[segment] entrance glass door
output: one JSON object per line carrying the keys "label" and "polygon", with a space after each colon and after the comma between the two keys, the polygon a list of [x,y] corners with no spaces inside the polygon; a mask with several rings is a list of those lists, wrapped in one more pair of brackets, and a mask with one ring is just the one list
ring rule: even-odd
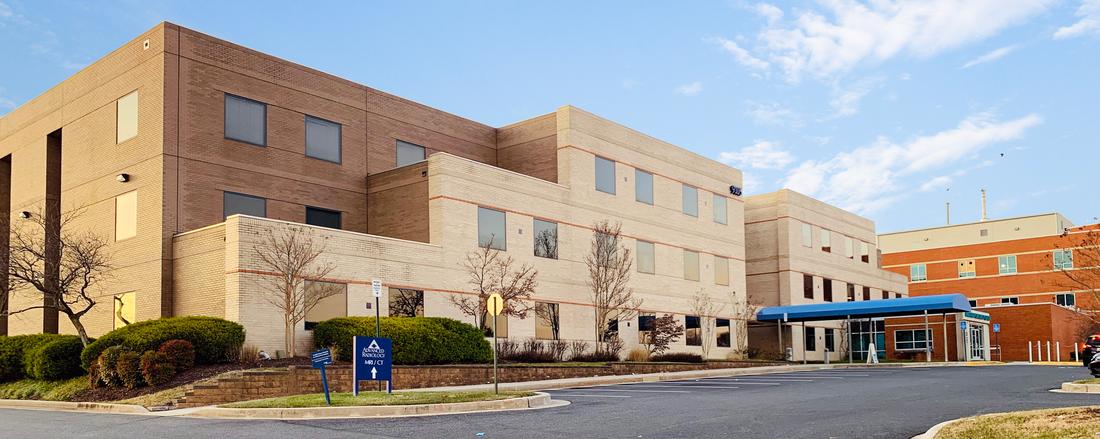
{"label": "entrance glass door", "polygon": [[968,360],[986,360],[985,355],[985,347],[984,326],[973,324],[968,328],[969,350]]}

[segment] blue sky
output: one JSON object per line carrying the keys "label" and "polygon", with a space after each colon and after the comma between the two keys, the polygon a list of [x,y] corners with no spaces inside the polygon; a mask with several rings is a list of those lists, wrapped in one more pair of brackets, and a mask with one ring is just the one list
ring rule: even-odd
{"label": "blue sky", "polygon": [[1095,188],[1100,134],[1100,0],[984,0],[751,2],[747,1],[681,2],[502,1],[436,2],[88,2],[0,0],[0,114],[12,110],[160,21],[167,20],[495,126],[547,113],[564,104],[575,105],[744,170],[747,195],[789,187],[875,219],[879,232],[933,226],[944,222],[944,203],[950,201],[955,223],[979,219],[979,188],[988,189],[991,218],[1060,211],[1077,224],[1093,223],[1100,214]]}

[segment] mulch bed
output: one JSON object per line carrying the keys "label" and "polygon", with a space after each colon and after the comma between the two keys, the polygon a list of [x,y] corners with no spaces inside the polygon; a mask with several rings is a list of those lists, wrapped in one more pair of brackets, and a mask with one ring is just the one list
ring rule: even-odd
{"label": "mulch bed", "polygon": [[71,401],[86,402],[101,402],[122,400],[137,397],[188,384],[232,371],[260,368],[275,368],[291,366],[311,366],[310,359],[302,357],[296,358],[276,359],[251,363],[235,363],[204,365],[198,365],[177,375],[167,383],[156,387],[145,386],[134,389],[101,387],[96,389],[88,389],[76,395]]}

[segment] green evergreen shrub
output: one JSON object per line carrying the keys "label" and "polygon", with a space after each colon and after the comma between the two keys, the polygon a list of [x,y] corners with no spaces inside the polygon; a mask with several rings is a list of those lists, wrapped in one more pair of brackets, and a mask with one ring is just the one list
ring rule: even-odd
{"label": "green evergreen shrub", "polygon": [[145,383],[151,386],[158,386],[166,383],[172,379],[176,373],[176,368],[168,355],[162,352],[154,351],[146,351],[140,358],[140,367],[141,375]]}
{"label": "green evergreen shrub", "polygon": [[36,346],[26,349],[24,357],[24,369],[26,377],[41,380],[51,381],[72,378],[82,375],[84,371],[80,364],[80,355],[84,347],[80,337],[73,335],[60,335]]}
{"label": "green evergreen shrub", "polygon": [[138,322],[113,330],[87,346],[81,354],[81,364],[85,369],[109,346],[122,346],[131,351],[142,352],[149,350],[156,350],[166,341],[177,339],[189,341],[195,350],[195,364],[208,364],[225,363],[235,361],[245,338],[244,328],[239,324],[218,318],[199,316],[187,316],[156,319]]}
{"label": "green evergreen shrub", "polygon": [[[433,317],[383,317],[380,322],[382,337],[393,339],[394,364],[410,365],[487,363],[492,361],[492,352],[488,341],[483,337],[482,332],[473,326],[452,319]],[[314,344],[319,347],[334,347],[339,360],[350,361],[353,355],[352,340],[353,336],[373,336],[375,332],[375,319],[371,317],[345,317],[332,319],[318,323],[314,328]]]}

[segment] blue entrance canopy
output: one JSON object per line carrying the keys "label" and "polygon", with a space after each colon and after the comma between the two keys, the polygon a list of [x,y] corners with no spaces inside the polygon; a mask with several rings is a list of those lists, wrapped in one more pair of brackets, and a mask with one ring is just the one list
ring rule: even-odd
{"label": "blue entrance canopy", "polygon": [[848,302],[824,303],[770,307],[761,309],[757,314],[757,321],[783,321],[786,314],[786,321],[807,321],[840,320],[850,318],[886,317],[897,316],[909,316],[922,314],[926,311],[930,314],[966,312],[972,311],[967,298],[961,294],[946,294],[939,295],[905,298]]}

